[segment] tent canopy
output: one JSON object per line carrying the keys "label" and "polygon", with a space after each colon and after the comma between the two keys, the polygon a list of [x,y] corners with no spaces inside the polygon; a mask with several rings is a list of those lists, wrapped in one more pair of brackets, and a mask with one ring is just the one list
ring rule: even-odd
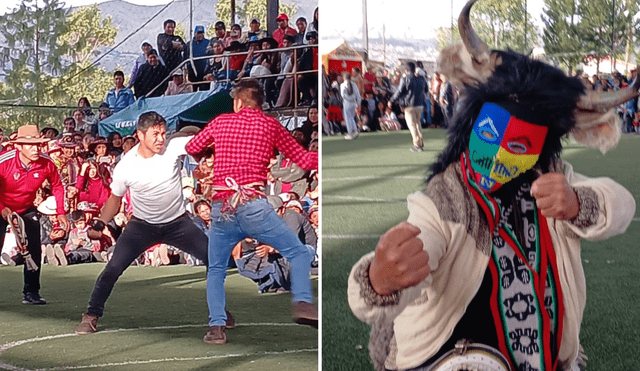
{"label": "tent canopy", "polygon": [[164,117],[167,123],[167,132],[178,131],[180,121],[186,121],[201,127],[220,114],[229,112],[233,112],[233,100],[228,94],[214,90],[152,98],[142,98],[122,110],[99,123],[98,133],[101,137],[115,131],[124,136],[134,134],[138,117],[143,113],[150,111],[155,111]]}

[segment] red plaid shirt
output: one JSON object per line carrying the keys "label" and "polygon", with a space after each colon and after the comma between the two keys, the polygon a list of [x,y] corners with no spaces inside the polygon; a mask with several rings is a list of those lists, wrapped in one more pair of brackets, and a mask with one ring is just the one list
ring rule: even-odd
{"label": "red plaid shirt", "polygon": [[[318,153],[307,151],[293,139],[287,130],[276,120],[266,115],[262,111],[251,108],[244,108],[236,113],[219,115],[185,145],[188,154],[198,154],[215,142],[214,178],[213,183],[217,186],[225,186],[225,179],[229,177],[234,179],[238,185],[244,185],[256,182],[266,183],[269,162],[274,154],[274,148],[278,150],[302,168],[306,170],[314,170],[318,168]],[[217,192],[213,198],[218,199],[228,197],[233,192]]]}
{"label": "red plaid shirt", "polygon": [[51,159],[47,156],[43,154],[26,169],[19,158],[17,150],[14,150],[0,154],[0,210],[6,207],[19,214],[34,206],[33,203],[36,197],[37,191],[45,180],[48,179],[51,185],[53,195],[55,196],[57,208],[57,214],[61,215],[65,214],[64,202],[65,192],[57,168]]}

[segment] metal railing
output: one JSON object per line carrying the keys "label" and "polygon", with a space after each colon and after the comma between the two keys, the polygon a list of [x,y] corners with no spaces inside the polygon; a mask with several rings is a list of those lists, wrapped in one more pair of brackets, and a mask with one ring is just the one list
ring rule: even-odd
{"label": "metal railing", "polygon": [[[292,58],[297,64],[293,67],[293,71],[289,73],[264,75],[251,77],[251,76],[242,77],[241,79],[265,79],[284,76],[286,78],[291,76],[293,80],[293,101],[294,107],[298,107],[299,90],[298,89],[298,76],[309,74],[318,74],[318,70],[314,69],[305,71],[297,71],[298,50],[309,48],[318,48],[318,44],[314,45],[302,45],[284,48],[280,48],[264,50],[257,50],[253,52],[254,54],[271,53],[279,53],[285,51],[293,50]],[[247,56],[249,52],[244,50],[244,52],[217,54],[219,55],[210,55],[188,59],[184,60],[175,68],[157,85],[150,91],[142,97],[147,97],[172,78],[174,72],[178,70],[184,70],[185,66],[195,61],[205,60],[209,60],[213,58],[226,58],[226,76],[229,76],[230,70],[230,58],[236,56]],[[231,79],[227,78],[225,79],[211,81],[189,82],[185,81],[185,84],[192,85],[211,84],[212,82],[232,84],[239,79]],[[191,64],[192,69],[195,73],[195,66]],[[276,108],[291,108],[289,107],[273,107]]]}

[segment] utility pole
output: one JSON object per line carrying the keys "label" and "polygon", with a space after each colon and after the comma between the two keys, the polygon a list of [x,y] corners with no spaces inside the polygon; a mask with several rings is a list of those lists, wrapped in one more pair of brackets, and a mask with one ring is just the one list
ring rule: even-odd
{"label": "utility pole", "polygon": [[527,4],[527,0],[525,0],[524,5],[524,13],[525,11],[524,20],[524,47],[523,54],[527,54],[527,40],[528,20],[528,15]]}
{"label": "utility pole", "polygon": [[612,11],[611,15],[612,19],[612,29],[611,52],[610,61],[611,67],[611,71],[609,72],[613,73],[614,69],[615,61],[615,54],[614,56],[615,50],[615,12],[616,0],[613,0],[612,5]]}
{"label": "utility pole", "polygon": [[367,0],[362,0],[363,2],[363,47],[365,55],[365,65],[369,58],[368,32],[367,6]]}

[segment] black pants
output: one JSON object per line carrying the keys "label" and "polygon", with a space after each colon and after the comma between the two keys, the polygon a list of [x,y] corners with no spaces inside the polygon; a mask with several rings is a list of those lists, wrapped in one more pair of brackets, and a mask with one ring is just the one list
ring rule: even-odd
{"label": "black pants", "polygon": [[[25,232],[27,236],[28,244],[27,248],[38,268],[36,271],[28,271],[26,264],[24,266],[24,282],[23,293],[31,292],[32,293],[38,293],[40,289],[41,253],[41,245],[40,230],[39,215],[35,207],[31,207],[20,215],[24,221],[25,227]],[[7,228],[8,222],[0,217],[0,249],[4,244],[5,235]]]}
{"label": "black pants", "polygon": [[116,243],[112,257],[97,280],[89,304],[88,313],[99,317],[103,315],[104,305],[120,275],[127,269],[134,260],[148,248],[158,243],[164,243],[175,247],[194,256],[208,264],[208,238],[193,222],[186,213],[172,221],[160,224],[152,224],[140,219],[133,217]]}

